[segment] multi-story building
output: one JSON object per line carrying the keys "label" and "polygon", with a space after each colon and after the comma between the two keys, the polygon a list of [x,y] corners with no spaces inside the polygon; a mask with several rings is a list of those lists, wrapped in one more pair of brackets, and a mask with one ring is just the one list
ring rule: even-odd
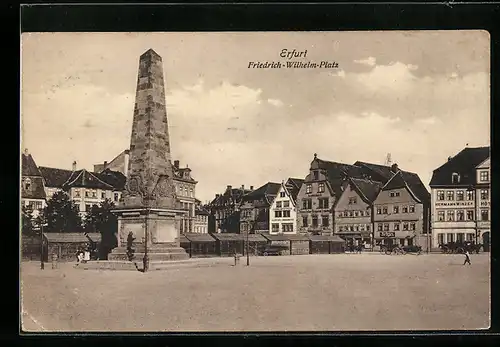
{"label": "multi-story building", "polygon": [[432,248],[438,248],[442,243],[472,241],[485,244],[485,249],[489,249],[489,229],[490,211],[488,207],[490,198],[490,190],[489,186],[490,178],[489,167],[490,147],[478,147],[472,148],[466,147],[453,157],[449,157],[447,162],[434,170],[430,183],[432,200],[431,220],[432,224]]}
{"label": "multi-story building", "polygon": [[287,181],[282,183],[277,193],[276,197],[270,206],[269,215],[270,234],[280,234],[278,233],[292,234],[297,233],[297,209],[296,202],[298,193],[304,181],[303,179],[289,178]]}
{"label": "multi-story building", "polygon": [[207,206],[210,211],[209,222],[209,233],[239,233],[240,229],[240,213],[239,209],[243,195],[244,195],[253,191],[253,186],[250,186],[250,189],[245,189],[244,185],[239,188],[234,188],[229,184],[223,194],[217,194],[213,200]]}
{"label": "multi-story building", "polygon": [[118,203],[125,185],[126,178],[121,172],[113,171],[107,169],[100,173],[90,172],[84,169],[76,170],[76,162],[73,162],[73,170],[69,170],[46,167],[39,167],[41,173],[43,177],[47,199],[49,199],[58,191],[63,191],[67,193],[72,201],[78,206],[81,216],[84,216],[90,209],[92,205],[100,203],[106,199],[108,199],[116,204]]}
{"label": "multi-story building", "polygon": [[405,178],[405,174],[397,168],[397,163],[391,166],[392,172],[392,176],[382,187],[378,193],[373,203],[374,238],[375,244],[386,244],[391,245],[396,243],[402,246],[419,244],[425,228],[424,216],[428,214],[427,205],[424,209],[424,203],[429,197],[427,191],[416,189],[409,184]]}
{"label": "multi-story building", "polygon": [[21,172],[21,205],[27,207],[32,212],[32,216],[36,218],[41,210],[46,206],[46,197],[43,177],[31,154],[26,149],[21,158],[21,165],[22,163]]}
{"label": "multi-story building", "polygon": [[[187,166],[181,168],[179,160],[175,160],[172,167],[174,176],[173,179],[176,191],[177,197],[183,209],[188,210],[188,214],[182,217],[181,222],[181,233],[189,233],[194,232],[194,227],[196,216],[195,205],[196,187],[197,181],[191,177],[191,169]],[[107,169],[115,170],[121,172],[126,177],[128,172],[129,150],[125,150],[109,162],[106,161],[102,164],[94,164],[94,172],[101,172]]]}
{"label": "multi-story building", "polygon": [[201,205],[201,201],[197,200],[195,202],[195,215],[193,231],[195,233],[208,233],[208,220],[209,212],[205,207]]}
{"label": "multi-story building", "polygon": [[343,186],[348,177],[357,178],[364,178],[363,173],[360,168],[352,165],[320,160],[315,153],[314,158],[310,166],[310,173],[306,176],[297,196],[297,226],[299,233],[308,233],[316,235],[333,235],[333,206],[342,193]]}
{"label": "multi-story building", "polygon": [[347,241],[348,245],[364,245],[368,248],[372,248],[373,244],[373,222],[372,218],[373,214],[373,203],[383,185],[379,182],[373,181],[369,179],[348,178],[342,190],[342,192],[334,207],[335,233]]}
{"label": "multi-story building", "polygon": [[489,251],[490,247],[491,210],[491,196],[490,179],[491,175],[490,170],[490,157],[489,157],[476,167],[476,212],[477,220],[476,224],[477,228],[476,233],[478,243],[482,243],[485,251]]}
{"label": "multi-story building", "polygon": [[253,191],[242,196],[240,206],[239,204],[240,216],[240,227],[239,229],[240,233],[246,233],[251,232],[252,224],[254,233],[269,233],[269,210],[281,186],[279,183],[269,182]]}

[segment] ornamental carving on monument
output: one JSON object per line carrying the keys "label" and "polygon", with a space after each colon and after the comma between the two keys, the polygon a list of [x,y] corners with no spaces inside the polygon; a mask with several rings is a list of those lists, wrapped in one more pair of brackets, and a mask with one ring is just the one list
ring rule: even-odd
{"label": "ornamental carving on monument", "polygon": [[172,191],[172,184],[168,181],[169,176],[165,174],[164,175],[160,175],[156,184],[153,190],[153,198],[162,197],[168,197]]}
{"label": "ornamental carving on monument", "polygon": [[143,191],[143,184],[142,179],[139,175],[136,175],[132,176],[127,180],[126,187],[125,187],[128,194],[132,196],[142,195]]}

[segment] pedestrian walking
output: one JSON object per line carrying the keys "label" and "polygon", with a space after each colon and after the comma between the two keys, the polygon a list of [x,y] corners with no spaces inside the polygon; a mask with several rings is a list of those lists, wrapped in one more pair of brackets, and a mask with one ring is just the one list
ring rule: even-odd
{"label": "pedestrian walking", "polygon": [[465,259],[463,264],[464,266],[467,262],[470,266],[471,265],[470,256],[469,252],[468,251],[467,249],[464,253],[465,257]]}

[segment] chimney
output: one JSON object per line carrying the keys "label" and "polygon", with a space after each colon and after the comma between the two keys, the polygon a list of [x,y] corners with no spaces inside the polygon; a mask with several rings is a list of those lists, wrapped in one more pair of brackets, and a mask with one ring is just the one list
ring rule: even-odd
{"label": "chimney", "polygon": [[106,170],[107,168],[108,162],[106,161],[104,161],[103,170]]}
{"label": "chimney", "polygon": [[24,153],[25,155],[29,155],[28,149],[26,148],[25,147]]}
{"label": "chimney", "polygon": [[242,184],[241,189],[244,190],[245,188],[244,184],[243,186]]}
{"label": "chimney", "polygon": [[76,171],[76,167],[77,163],[75,160],[72,164],[72,170],[75,171]]}
{"label": "chimney", "polygon": [[452,158],[450,155],[448,158],[448,160],[449,162]]}
{"label": "chimney", "polygon": [[216,198],[219,198],[220,194],[216,194]]}
{"label": "chimney", "polygon": [[231,185],[227,185],[227,190],[231,190],[232,188],[232,186]]}
{"label": "chimney", "polygon": [[250,186],[250,190],[253,191],[254,190],[254,186]]}
{"label": "chimney", "polygon": [[180,163],[179,160],[175,160],[174,162],[174,166],[176,169],[180,169],[179,168]]}
{"label": "chimney", "polygon": [[395,163],[391,165],[391,170],[393,173],[397,173],[399,170],[398,165]]}

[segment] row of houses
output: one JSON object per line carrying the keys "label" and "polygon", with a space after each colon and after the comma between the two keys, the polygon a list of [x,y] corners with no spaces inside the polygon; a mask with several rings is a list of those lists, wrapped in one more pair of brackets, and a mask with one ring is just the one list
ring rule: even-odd
{"label": "row of houses", "polygon": [[[72,165],[72,170],[38,166],[30,153],[25,149],[21,159],[22,168],[21,189],[21,204],[32,210],[35,217],[46,205],[48,200],[58,191],[64,191],[78,207],[82,218],[93,204],[97,205],[107,199],[117,204],[120,200],[125,186],[128,167],[128,151],[124,151],[111,161],[96,165],[93,172],[77,168],[76,160]],[[182,207],[189,211],[181,222],[181,233],[208,233],[208,212],[203,207],[201,203],[195,196],[196,181],[191,176],[191,169],[187,167],[180,167],[179,161],[175,160],[173,165],[174,179],[177,195]]]}
{"label": "row of houses", "polygon": [[489,147],[471,148],[467,147],[433,172],[430,184],[432,193],[429,192],[417,174],[400,169],[397,164],[382,165],[358,161],[352,165],[319,159],[316,153],[310,165],[309,173],[304,179],[290,178],[280,183],[269,182],[256,189],[235,188],[230,186],[221,194],[217,194],[210,204],[209,231],[215,233],[252,233],[322,235],[338,235],[349,243],[362,244],[369,248],[379,244],[419,245],[436,249],[444,243],[468,240],[483,244],[485,250],[489,250],[490,206],[490,171]]}

